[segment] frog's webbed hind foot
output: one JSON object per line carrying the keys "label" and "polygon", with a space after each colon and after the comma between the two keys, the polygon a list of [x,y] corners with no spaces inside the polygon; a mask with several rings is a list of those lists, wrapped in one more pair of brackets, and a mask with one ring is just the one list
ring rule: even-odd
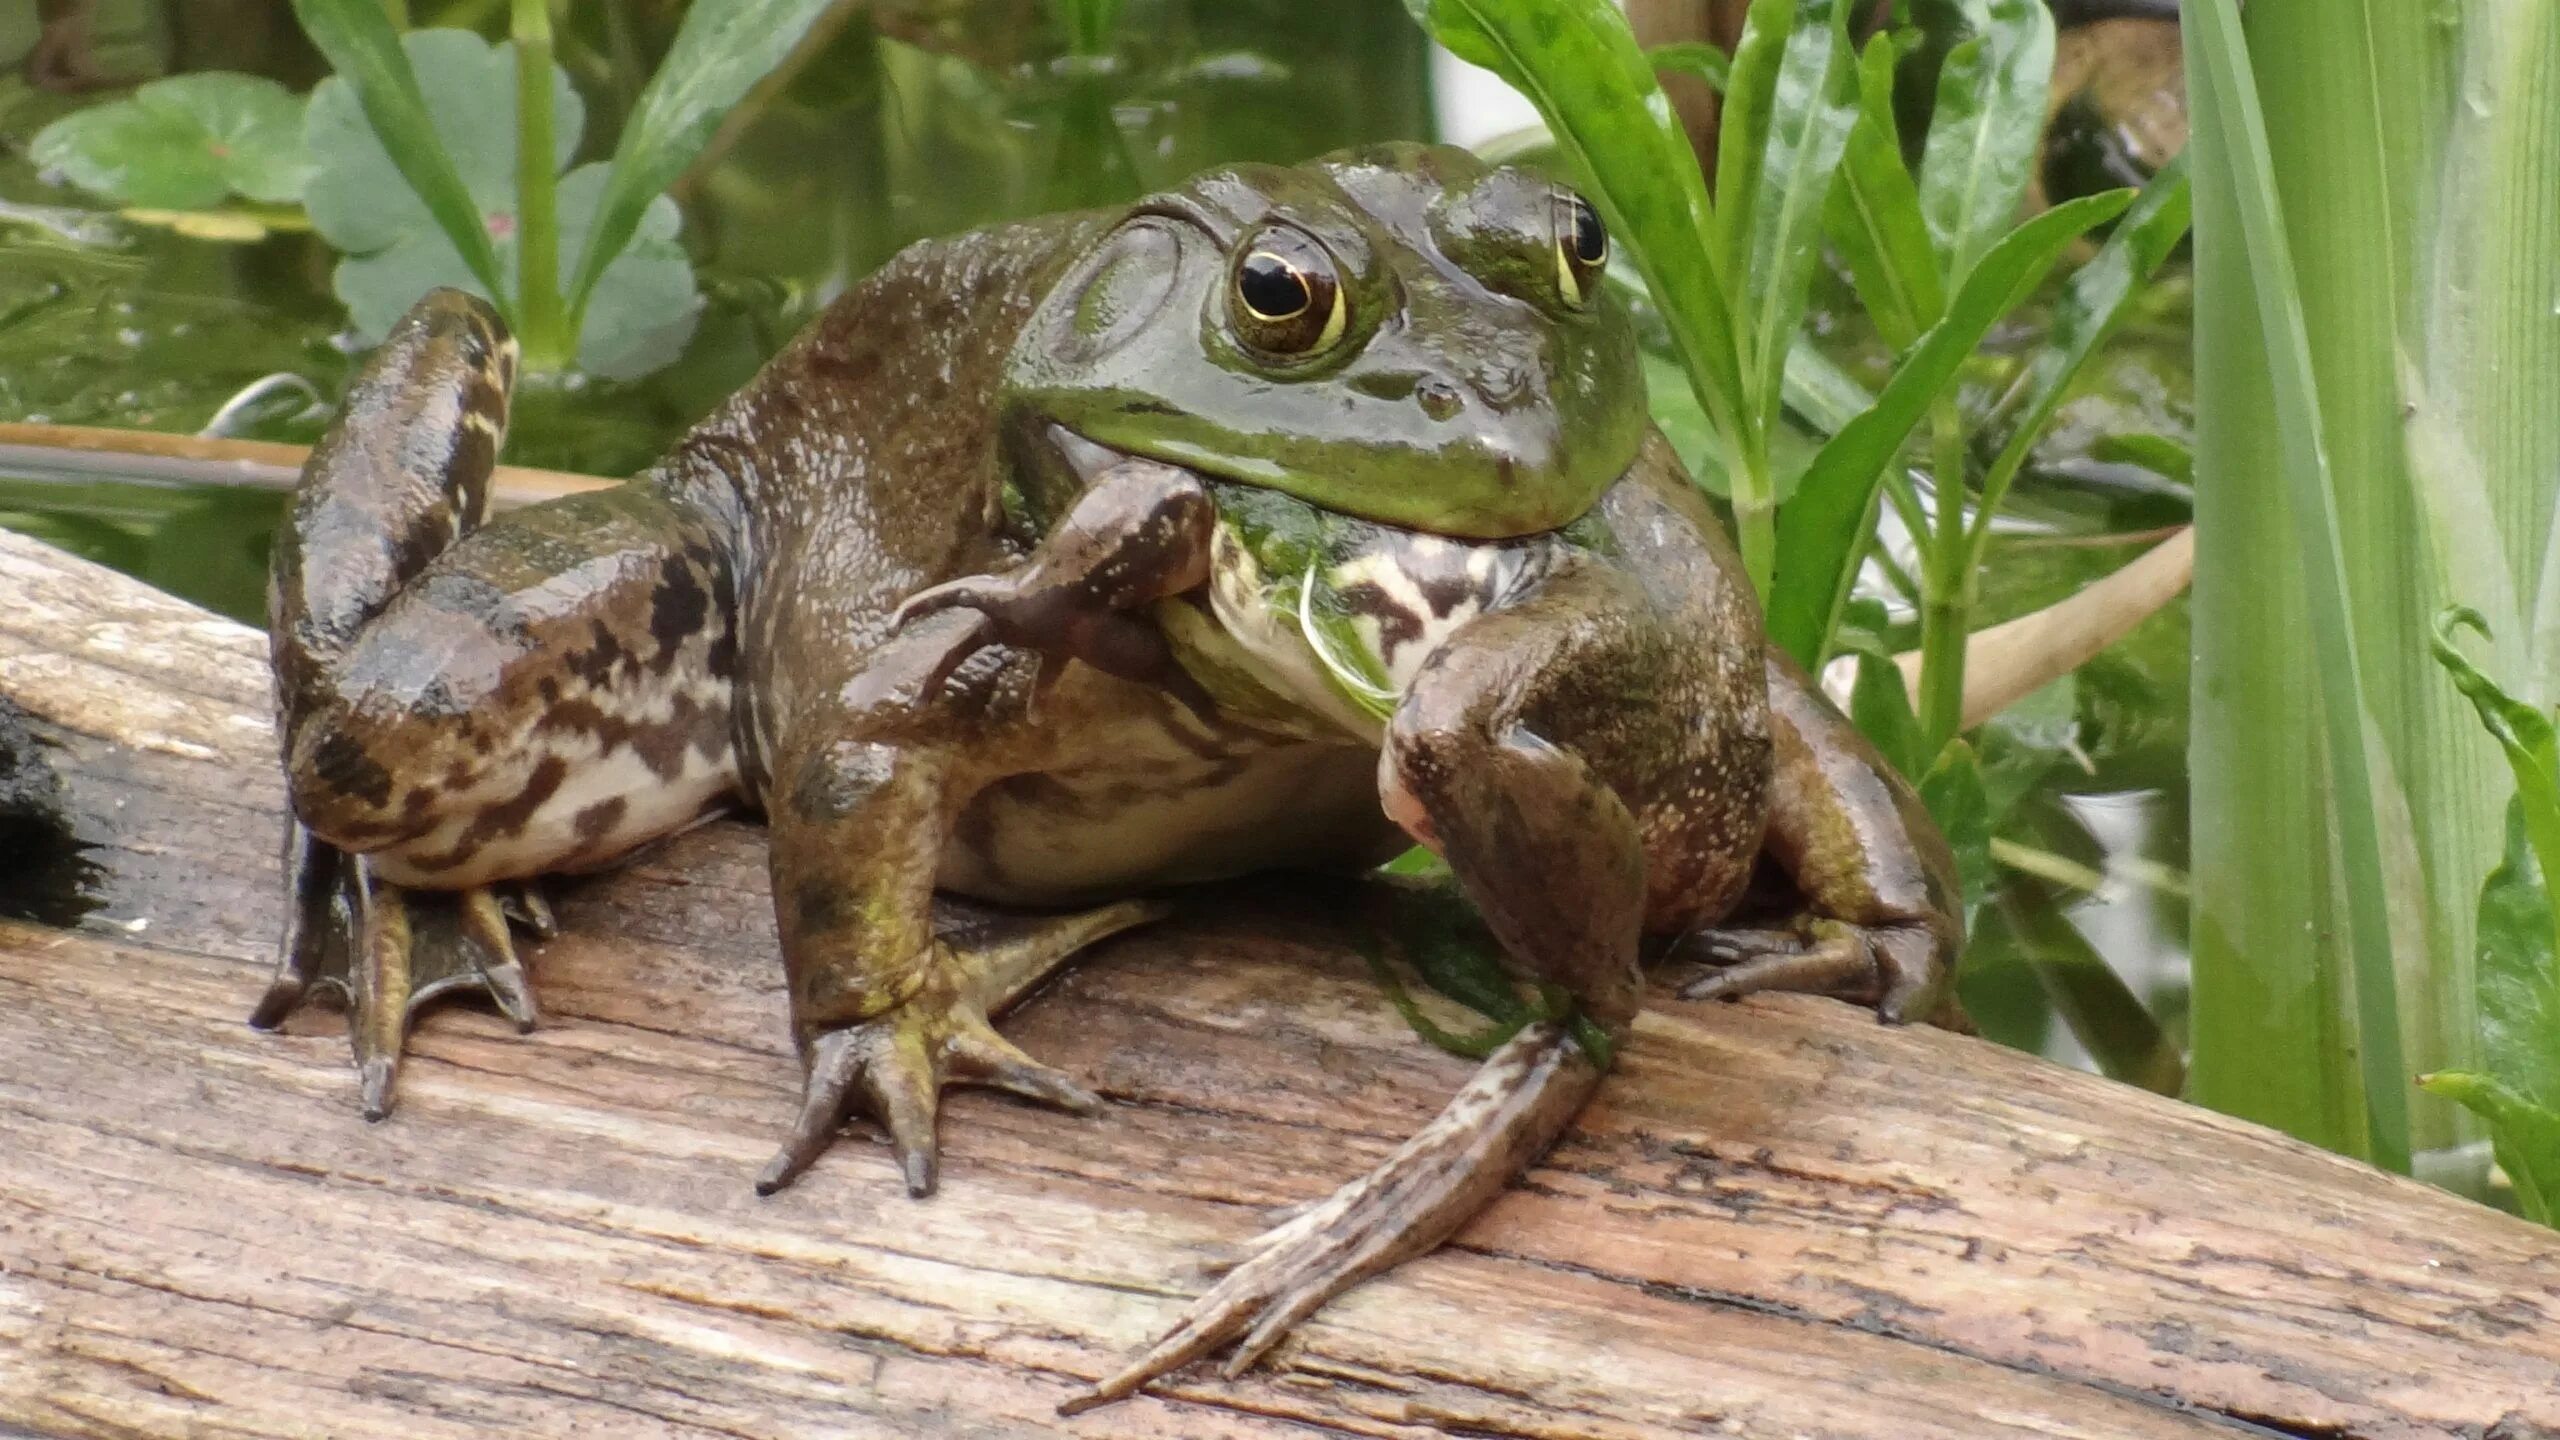
{"label": "frog's webbed hind foot", "polygon": [[1683,1000],[1730,1000],[1765,991],[1813,992],[1871,1008],[1888,1024],[1927,1021],[1964,1029],[1953,1006],[1943,941],[1924,924],[1861,925],[1827,918],[1807,918],[1795,927],[1706,929],[1687,936],[1673,948],[1670,959],[1708,967],[1677,991]]}
{"label": "frog's webbed hind foot", "polygon": [[508,926],[513,917],[540,936],[552,933],[549,908],[531,882],[453,892],[414,891],[380,882],[362,857],[340,851],[295,826],[288,843],[290,913],[277,970],[249,1023],[270,1030],[319,995],[334,993],[348,1010],[350,1041],[360,1080],[362,1114],[369,1120],[383,1119],[393,1107],[398,1066],[408,1029],[421,1009],[442,995],[478,991],[522,1031],[535,1027],[539,1011]]}
{"label": "frog's webbed hind foot", "polygon": [[1495,1052],[1434,1120],[1373,1169],[1312,1206],[1299,1208],[1249,1244],[1244,1259],[1187,1309],[1179,1323],[1136,1360],[1060,1406],[1060,1414],[1074,1414],[1119,1399],[1232,1341],[1237,1346],[1222,1368],[1229,1379],[1241,1374],[1329,1299],[1358,1282],[1434,1248],[1477,1213],[1548,1148],[1599,1085],[1600,1070],[1556,1024],[1531,1025]]}
{"label": "frog's webbed hind foot", "polygon": [[1028,1056],[994,1029],[990,1021],[1072,955],[1107,936],[1163,916],[1167,906],[1134,900],[1064,916],[994,919],[936,937],[923,988],[895,1008],[870,1020],[821,1032],[804,1042],[804,1095],[790,1137],[756,1182],[757,1193],[770,1196],[790,1184],[830,1146],[849,1112],[866,1113],[885,1127],[909,1194],[927,1196],[937,1184],[936,1119],[941,1088],[958,1082],[998,1089],[1082,1115],[1099,1109],[1101,1101],[1067,1075]]}

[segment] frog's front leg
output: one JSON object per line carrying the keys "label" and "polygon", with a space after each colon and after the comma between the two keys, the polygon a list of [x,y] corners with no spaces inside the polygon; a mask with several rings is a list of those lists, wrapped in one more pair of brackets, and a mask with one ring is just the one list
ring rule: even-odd
{"label": "frog's front leg", "polygon": [[1098,475],[1023,564],[1003,573],[965,576],[919,592],[902,604],[894,622],[902,628],[944,611],[963,610],[975,617],[945,656],[944,674],[981,648],[1000,643],[1037,654],[1044,679],[1065,659],[1079,659],[1101,671],[1171,693],[1204,717],[1214,706],[1198,682],[1175,660],[1168,641],[1146,612],[1153,603],[1207,582],[1216,514],[1209,492],[1194,474],[1176,467],[1133,457]]}
{"label": "frog's front leg", "polygon": [[1910,785],[1818,691],[1800,668],[1773,649],[1767,664],[1774,766],[1765,852],[1791,880],[1805,911],[1782,929],[1708,929],[1681,940],[1671,955],[1713,967],[1681,990],[1684,999],[1732,998],[1762,990],[1813,991],[1871,1006],[1888,1023],[1929,1020],[1962,1025],[1951,999],[1953,965],[1962,943],[1961,894],[1951,853]]}
{"label": "frog's front leg", "polygon": [[[1517,970],[1569,994],[1614,1047],[1640,1004],[1639,946],[1649,911],[1647,829],[1618,790],[1642,800],[1679,798],[1663,781],[1695,758],[1696,725],[1682,712],[1696,672],[1628,575],[1605,564],[1567,567],[1518,604],[1474,618],[1423,664],[1392,717],[1380,763],[1383,802],[1410,834],[1441,853]],[[1062,1408],[1071,1412],[1130,1394],[1150,1380],[1237,1340],[1225,1373],[1240,1374],[1298,1323],[1343,1289],[1439,1246],[1549,1147],[1596,1090],[1607,1057],[1587,1055],[1561,1022],[1540,1022],[1507,1041],[1429,1125],[1372,1170],[1252,1242],[1251,1256],[1189,1307],[1179,1325],[1141,1356]]]}
{"label": "frog's front leg", "polygon": [[1160,907],[1134,901],[1056,918],[1008,944],[973,943],[937,935],[931,923],[936,874],[957,813],[984,776],[982,750],[1003,727],[985,713],[1006,703],[983,671],[947,687],[953,652],[973,645],[973,619],[951,612],[910,624],[870,653],[818,714],[785,727],[767,796],[772,889],[788,979],[794,1035],[805,1066],[803,1101],[789,1137],[756,1184],[768,1196],[791,1183],[827,1149],[849,1111],[864,1111],[885,1127],[910,1194],[931,1194],[937,1175],[936,1119],[941,1088],[950,1082],[990,1086],[1082,1114],[1100,1102],[1065,1074],[1028,1056],[992,1028],[992,1017],[1085,945],[1161,914]]}

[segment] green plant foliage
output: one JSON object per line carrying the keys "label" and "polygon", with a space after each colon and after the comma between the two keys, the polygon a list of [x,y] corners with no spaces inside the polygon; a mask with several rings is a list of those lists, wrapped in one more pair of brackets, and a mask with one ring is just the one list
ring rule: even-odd
{"label": "green plant foliage", "polygon": [[[606,182],[589,212],[581,245],[561,251],[579,257],[565,291],[573,324],[588,313],[627,243],[646,240],[644,218],[708,143],[726,113],[798,44],[830,0],[732,0],[728,3],[690,5],[671,48],[626,118]],[[564,232],[570,225],[565,192],[562,199]]]}
{"label": "green plant foliage", "polygon": [[1876,404],[1823,445],[1780,517],[1778,539],[1779,586],[1768,613],[1770,637],[1811,669],[1823,658],[1869,534],[1881,476],[1920,421],[1946,391],[1992,326],[2037,288],[2067,247],[2087,230],[2122,213],[2134,195],[2122,191],[2065,202],[2021,224],[1991,248],[1967,275],[1945,317],[1904,357]]}
{"label": "green plant foliage", "polygon": [[1690,41],[1648,47],[1645,53],[1657,74],[1681,74],[1697,79],[1720,92],[1727,87],[1732,59],[1722,50],[1704,42]]}
{"label": "green plant foliage", "polygon": [[[295,0],[294,10],[304,30],[354,98],[391,163],[444,232],[483,294],[498,298],[508,291],[480,209],[439,136],[440,131],[402,42],[377,0]],[[462,111],[467,114],[492,101],[491,93],[465,96]]]}
{"label": "green plant foliage", "polygon": [[1970,743],[1960,738],[1949,741],[1916,786],[1921,798],[1946,839],[1955,857],[1968,918],[1995,886],[1990,848],[1993,820],[1984,774]]}
{"label": "green plant foliage", "polygon": [[2420,1078],[2426,1090],[2465,1105],[2488,1122],[2498,1163],[2513,1183],[2522,1211],[2543,1224],[2560,1224],[2560,936],[2547,877],[2560,868],[2560,745],[2550,715],[2514,698],[2467,659],[2456,645],[2456,632],[2467,628],[2487,636],[2478,613],[2457,606],[2440,617],[2432,651],[2507,754],[2519,790],[2508,807],[2503,861],[2487,877],[2479,898],[2476,984],[2484,1072],[2446,1071]]}
{"label": "green plant foliage", "polygon": [[2055,34],[2046,0],[1958,0],[1972,35],[1953,48],[1943,65],[1918,188],[1920,204],[1945,275],[1960,279],[1987,252],[2016,216],[2041,149]]}
{"label": "green plant foliage", "polygon": [[1826,225],[1850,271],[1859,297],[1887,344],[1905,350],[1942,317],[1946,290],[1916,185],[1904,158],[1894,107],[1895,78],[1901,52],[1889,32],[1871,39],[1859,66],[1859,114],[1846,143],[1841,176],[1832,191]]}
{"label": "green plant foliage", "polygon": [[303,101],[270,79],[209,71],[140,85],[128,98],[79,110],[47,125],[30,141],[30,158],[93,193],[124,206],[171,210],[206,210],[236,194],[271,204],[297,201],[311,166],[303,146]]}
{"label": "green plant foliage", "polygon": [[[361,333],[376,339],[429,288],[453,284],[493,298],[514,293],[483,286],[370,126],[350,85],[335,78],[322,82],[310,101],[307,134],[316,169],[305,192],[314,229],[346,255],[336,271],[335,286]],[[425,30],[403,37],[402,47],[420,95],[434,117],[435,141],[472,205],[475,231],[487,242],[503,276],[512,282],[519,264],[514,49],[458,30]],[[690,337],[701,307],[689,262],[676,240],[681,220],[672,201],[659,196],[597,285],[578,341],[577,366],[606,379],[636,377],[672,360]],[[556,190],[563,260],[591,243],[606,201],[607,166],[590,163],[563,174]],[[573,156],[584,122],[583,107],[565,75],[553,70],[553,146],[555,165]]]}
{"label": "green plant foliage", "polygon": [[1701,408],[1720,435],[1738,435],[1747,409],[1734,317],[1708,244],[1715,216],[1698,164],[1621,12],[1608,0],[1405,0],[1418,22],[1452,52],[1499,75],[1536,105],[1571,168],[1588,181],[1592,202],[1628,252],[1655,300]]}

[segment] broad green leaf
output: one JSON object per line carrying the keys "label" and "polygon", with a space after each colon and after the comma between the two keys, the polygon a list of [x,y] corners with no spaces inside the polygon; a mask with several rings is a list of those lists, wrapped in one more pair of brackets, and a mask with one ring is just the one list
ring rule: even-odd
{"label": "broad green leaf", "polygon": [[2420,1077],[2420,1085],[2430,1093],[2456,1101],[2485,1119],[2491,1127],[2493,1154],[2515,1189],[2519,1209],[2526,1217],[2548,1226],[2560,1226],[2560,1113],[2530,1101],[2491,1076],[2467,1072],[2440,1072]]}
{"label": "broad green leaf", "polygon": [[1433,37],[1461,58],[1493,71],[1535,104],[1574,170],[1590,178],[1592,202],[1615,237],[1625,246],[1655,299],[1701,405],[1723,434],[1738,434],[1746,411],[1735,327],[1710,245],[1715,215],[1694,156],[1619,8],[1608,0],[1564,0],[1534,5],[1508,0],[1406,0],[1407,8]]}
{"label": "broad green leaf", "polygon": [[2502,863],[2486,878],[2480,895],[2476,984],[2483,1057],[2490,1072],[2533,1104],[2560,1113],[2560,949],[2555,949],[2554,906],[2530,831],[2526,802],[2520,797],[2509,805]]}
{"label": "broad green leaf", "polygon": [[2072,275],[2051,314],[2046,339],[2011,393],[2025,399],[2003,448],[1984,478],[1980,511],[1970,541],[1975,566],[1988,542],[1992,520],[2011,484],[2089,362],[2122,321],[2144,285],[2186,234],[2191,218],[2191,190],[2183,154],[2164,167],[2149,182],[2096,256]]}
{"label": "broad green leaf", "polygon": [[[377,0],[294,0],[295,12],[309,38],[356,97],[372,131],[379,137],[404,178],[488,295],[504,296],[498,262],[482,217],[443,143],[401,41]],[[494,96],[474,100],[494,103]]]}
{"label": "broad green leaf", "polygon": [[1777,585],[1769,610],[1769,636],[1810,669],[1818,667],[1870,531],[1881,474],[1993,325],[2037,287],[2066,247],[2083,232],[2123,212],[2133,192],[2121,191],[2069,201],[2025,222],[1991,248],[1973,268],[1944,318],[1903,359],[1874,406],[1836,434],[1820,451],[1779,516]]}
{"label": "broad green leaf", "polygon": [[1754,395],[1761,424],[1774,420],[1781,402],[1786,364],[1803,322],[1811,282],[1820,256],[1825,199],[1834,188],[1847,136],[1858,115],[1855,66],[1845,27],[1847,6],[1839,0],[1805,0],[1781,56],[1758,177],[1758,194],[1750,212],[1752,227],[1746,285],[1752,331],[1748,351],[1760,366]]}
{"label": "broad green leaf", "polygon": [[[2453,606],[2438,617],[2432,651],[2463,695],[2472,702],[2483,725],[2502,746],[2517,783],[2516,807],[2544,874],[2560,874],[2560,744],[2551,717],[2536,707],[2515,699],[2465,657],[2458,646],[2457,633],[2466,628],[2488,638],[2487,622],[2473,609]],[[2560,1089],[2540,1097],[2560,1108]],[[2488,895],[2483,892],[2484,927]]]}
{"label": "broad green leaf", "polygon": [[1762,200],[1761,172],[1767,156],[1769,136],[1790,39],[1798,26],[1799,14],[1794,0],[1752,0],[1735,50],[1719,113],[1714,234],[1719,271],[1730,278],[1749,275],[1750,252],[1757,226],[1756,211]]}
{"label": "broad green leaf", "polygon": [[1683,74],[1699,80],[1721,93],[1727,86],[1732,58],[1718,47],[1704,42],[1691,41],[1652,46],[1644,52],[1657,74]]}
{"label": "broad green leaf", "polygon": [[1921,204],[1949,286],[1957,285],[2017,215],[2040,152],[2054,55],[2054,26],[2045,0],[1980,0],[1965,7],[1979,32],[1950,51],[1940,76],[1919,188]]}
{"label": "broad green leaf", "polygon": [[235,194],[278,205],[298,200],[310,166],[302,144],[303,101],[273,81],[252,75],[206,72],[146,83],[126,99],[84,108],[45,126],[29,143],[29,156],[41,167],[58,171],[82,188],[128,207],[202,211]]}
{"label": "broad green leaf", "polygon": [[1848,137],[1840,176],[1828,202],[1827,229],[1845,259],[1861,301],[1877,325],[1880,336],[1897,350],[1906,349],[1943,316],[1945,288],[1916,185],[1905,161],[1893,106],[1896,68],[1901,54],[1890,35],[1878,35],[1868,46],[1859,66],[1860,114]]}
{"label": "broad green leaf", "polygon": [[[333,282],[360,334],[377,339],[427,290],[445,284],[489,295],[361,118],[356,99],[343,81],[324,80],[311,99],[308,133],[316,167],[307,192],[313,227],[344,253]],[[510,292],[514,290],[521,261],[516,194],[514,47],[455,30],[426,30],[404,36],[403,46]],[[605,378],[631,378],[670,362],[690,338],[701,308],[690,264],[676,240],[680,219],[672,201],[659,196],[596,289],[583,323],[575,358],[578,369]],[[606,166],[591,163],[562,176],[554,193],[561,241],[557,268],[565,280],[568,260],[595,224],[606,182]],[[583,126],[583,109],[565,74],[553,68],[554,161],[561,164],[573,153]]]}
{"label": "broad green leaf", "polygon": [[669,51],[628,115],[611,163],[610,178],[565,293],[573,323],[584,314],[603,272],[631,239],[652,201],[666,191],[702,151],[729,110],[796,46],[831,0],[729,0],[725,3],[690,5]]}

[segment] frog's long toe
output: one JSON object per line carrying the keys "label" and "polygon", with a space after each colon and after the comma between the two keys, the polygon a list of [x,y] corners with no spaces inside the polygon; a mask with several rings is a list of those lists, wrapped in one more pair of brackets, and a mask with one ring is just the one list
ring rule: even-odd
{"label": "frog's long toe", "polygon": [[[296,827],[290,841],[292,908],[275,975],[249,1021],[258,1028],[273,1029],[316,997],[333,993],[348,1010],[350,1043],[360,1080],[360,1109],[368,1120],[384,1119],[394,1107],[397,1073],[408,1030],[424,1007],[441,996],[478,990],[523,1032],[538,1023],[538,1007],[510,934],[508,904],[492,887],[449,893],[410,891],[373,877],[364,859],[337,850]],[[548,921],[547,907],[527,913]]]}
{"label": "frog's long toe", "polygon": [[1102,1107],[1098,1097],[1060,1070],[1036,1061],[997,1032],[988,1018],[1018,1000],[1070,956],[1105,937],[1164,916],[1169,907],[1155,901],[1129,901],[1060,916],[987,918],[967,924],[937,939],[925,987],[898,1008],[869,1021],[821,1032],[806,1044],[803,1099],[788,1139],[756,1181],[757,1193],[769,1196],[790,1185],[829,1147],[849,1113],[866,1114],[883,1125],[910,1195],[932,1194],[938,1179],[937,1115],[940,1090],[955,1082],[997,1089],[1077,1114],[1091,1114]]}
{"label": "frog's long toe", "polygon": [[1932,1018],[1943,1002],[1946,978],[1932,937],[1918,926],[1871,926],[1814,918],[1800,930],[1739,928],[1700,931],[1682,940],[1672,957],[1709,966],[1705,973],[1685,983],[1678,992],[1683,1000],[1730,1000],[1767,990],[1822,994],[1873,1008],[1882,1020],[1896,1024]]}
{"label": "frog's long toe", "polygon": [[1250,1241],[1247,1256],[1186,1310],[1178,1324],[1127,1366],[1059,1406],[1069,1416],[1132,1394],[1152,1381],[1236,1341],[1222,1372],[1231,1379],[1250,1368],[1295,1327],[1342,1290],[1435,1247],[1474,1215],[1549,1146],[1598,1085],[1599,1069],[1553,1024],[1527,1027],[1495,1052],[1434,1120],[1372,1170]]}

